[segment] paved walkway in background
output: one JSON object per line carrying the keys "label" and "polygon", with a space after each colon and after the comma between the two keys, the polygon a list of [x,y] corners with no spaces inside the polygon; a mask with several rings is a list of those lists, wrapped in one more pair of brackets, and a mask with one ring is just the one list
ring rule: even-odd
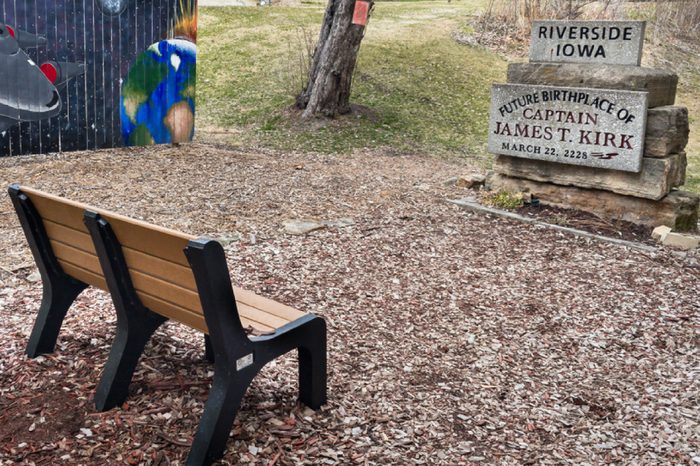
{"label": "paved walkway in background", "polygon": [[237,6],[253,6],[257,3],[253,0],[201,0],[198,2],[199,6],[210,7]]}

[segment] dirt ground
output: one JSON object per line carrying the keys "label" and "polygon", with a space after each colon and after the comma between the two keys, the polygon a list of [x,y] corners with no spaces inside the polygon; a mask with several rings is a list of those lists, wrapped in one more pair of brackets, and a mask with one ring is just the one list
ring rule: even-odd
{"label": "dirt ground", "polygon": [[[198,144],[187,146],[72,154],[47,157],[0,159],[0,186],[18,182],[190,233],[225,238],[232,279],[240,286],[326,318],[329,329],[329,403],[317,413],[296,404],[296,358],[291,354],[267,366],[248,391],[227,446],[223,464],[603,464],[689,464],[700,462],[699,355],[700,270],[694,260],[663,250],[647,253],[573,236],[540,227],[472,213],[445,202],[465,195],[464,189],[446,185],[444,181],[465,171],[466,165],[433,158],[359,152],[347,157],[256,151]],[[0,464],[182,464],[198,422],[213,372],[204,360],[202,336],[174,322],[160,328],[143,356],[127,404],[105,413],[95,413],[91,398],[114,333],[115,316],[109,297],[100,291],[86,290],[68,314],[55,353],[30,360],[22,354],[41,298],[41,282],[33,279],[34,265],[6,193],[0,193]],[[281,224],[288,219],[313,219],[331,222],[328,227],[303,236],[286,235]]]}

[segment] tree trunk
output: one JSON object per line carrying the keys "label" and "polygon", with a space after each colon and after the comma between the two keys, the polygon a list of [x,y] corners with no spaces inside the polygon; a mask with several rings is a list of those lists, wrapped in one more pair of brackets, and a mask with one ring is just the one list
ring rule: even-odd
{"label": "tree trunk", "polygon": [[[320,115],[331,117],[350,112],[350,95],[352,78],[355,67],[360,44],[364,36],[365,26],[352,24],[353,15],[355,6],[355,0],[329,0],[324,17],[319,39],[314,52],[309,72],[309,79],[305,88],[297,98],[297,106],[304,110],[301,118],[308,118]],[[370,12],[374,1],[369,1]]]}

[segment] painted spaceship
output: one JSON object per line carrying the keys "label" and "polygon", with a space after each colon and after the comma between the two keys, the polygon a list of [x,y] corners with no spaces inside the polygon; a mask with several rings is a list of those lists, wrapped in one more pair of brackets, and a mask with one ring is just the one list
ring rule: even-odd
{"label": "painted spaceship", "polygon": [[71,78],[84,74],[84,68],[82,64],[49,61],[38,67],[22,49],[44,46],[47,42],[45,38],[18,29],[0,22],[0,133],[22,121],[36,121],[55,116],[61,111],[62,103],[58,89],[64,86]]}

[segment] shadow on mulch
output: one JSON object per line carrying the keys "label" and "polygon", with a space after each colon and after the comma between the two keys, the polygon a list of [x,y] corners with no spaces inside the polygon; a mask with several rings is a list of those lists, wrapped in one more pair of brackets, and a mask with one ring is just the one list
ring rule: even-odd
{"label": "shadow on mulch", "polygon": [[27,396],[4,400],[0,405],[2,412],[0,416],[0,444],[6,453],[13,453],[9,450],[23,443],[27,444],[26,450],[28,456],[33,450],[33,445],[43,445],[59,441],[66,437],[72,437],[79,432],[80,427],[84,425],[85,416],[87,412],[86,402],[74,395],[61,389],[57,389],[49,392],[42,391],[33,396]]}

